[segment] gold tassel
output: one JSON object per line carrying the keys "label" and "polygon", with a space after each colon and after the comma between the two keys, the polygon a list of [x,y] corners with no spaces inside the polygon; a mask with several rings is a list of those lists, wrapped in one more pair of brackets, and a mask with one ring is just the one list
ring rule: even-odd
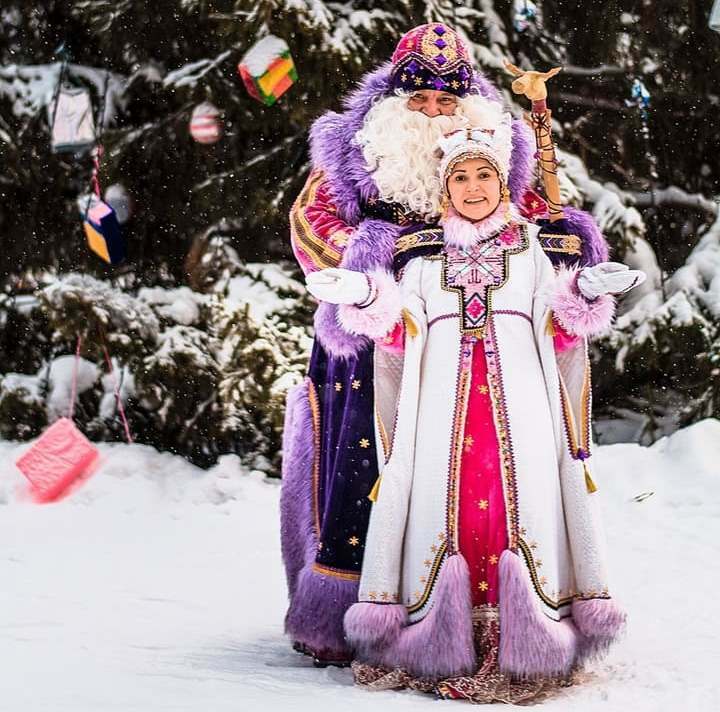
{"label": "gold tassel", "polygon": [[371,491],[368,496],[368,499],[373,503],[377,501],[382,476],[379,476],[376,481]]}
{"label": "gold tassel", "polygon": [[419,334],[419,330],[407,309],[402,309],[402,316],[406,332],[409,337],[414,338]]}
{"label": "gold tassel", "polygon": [[554,326],[554,320],[552,312],[549,312],[548,319],[546,327],[546,334],[554,337],[556,334],[556,330]]}
{"label": "gold tassel", "polygon": [[583,462],[584,471],[585,475],[585,481],[588,494],[589,493],[593,493],[597,491],[597,487],[592,478],[586,463]]}

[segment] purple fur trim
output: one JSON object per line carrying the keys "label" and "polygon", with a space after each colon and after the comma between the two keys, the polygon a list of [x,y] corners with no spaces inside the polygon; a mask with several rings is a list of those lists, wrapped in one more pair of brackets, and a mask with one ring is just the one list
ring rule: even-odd
{"label": "purple fur trim", "polygon": [[582,252],[581,261],[581,266],[593,266],[609,259],[609,248],[606,240],[600,231],[594,218],[588,212],[572,207],[563,208],[565,215],[565,221],[568,227],[568,233],[581,237],[581,248]]}
{"label": "purple fur trim", "polygon": [[607,650],[620,636],[625,628],[626,620],[626,612],[612,599],[591,599],[587,600],[575,600],[572,604],[572,614],[573,620],[579,630],[585,637],[581,650],[581,656],[583,660],[594,659],[604,654]]}
{"label": "purple fur trim", "polygon": [[335,358],[348,359],[357,355],[372,342],[366,337],[350,334],[339,326],[338,317],[338,305],[321,302],[315,313],[314,320],[315,336],[328,354]]}
{"label": "purple fur trim", "polygon": [[553,292],[550,296],[550,306],[556,319],[566,332],[572,335],[588,338],[601,334],[609,329],[615,310],[615,299],[609,295],[602,295],[590,302],[579,293],[576,284],[578,269],[561,266],[557,270],[555,287]]}
{"label": "purple fur trim", "polygon": [[315,121],[310,131],[311,155],[313,166],[324,171],[340,218],[349,224],[357,225],[361,218],[360,209],[361,202],[377,196],[377,189],[366,167],[366,163],[360,148],[355,142],[355,135],[362,126],[366,115],[375,101],[389,94],[391,65],[387,63],[364,77],[358,88],[345,99],[343,113],[329,112]]}
{"label": "purple fur trim", "polygon": [[508,183],[512,202],[521,205],[526,192],[531,186],[534,177],[535,161],[535,153],[536,149],[534,136],[531,130],[523,120],[514,119],[512,123],[512,150]]}
{"label": "purple fur trim", "polygon": [[401,604],[380,604],[369,602],[358,602],[351,606],[345,615],[344,626],[346,637],[349,643],[359,648],[371,646],[384,647],[397,638],[402,628],[408,625],[407,608]]}
{"label": "purple fur trim", "polygon": [[308,399],[308,378],[304,382],[296,386],[288,392],[283,437],[282,482],[280,501],[281,546],[290,600],[295,594],[298,575],[303,567],[314,560],[317,542],[313,526],[312,497],[312,472],[314,456],[313,422]]}
{"label": "purple fur trim", "polygon": [[[376,268],[383,268],[387,270],[391,269],[395,240],[401,229],[397,226],[381,220],[365,219],[360,225],[353,235],[343,255],[340,266],[344,268],[367,273]],[[316,311],[314,324],[316,337],[328,353],[335,358],[348,358],[356,356],[371,343],[367,338],[349,333],[340,326],[338,319],[338,309],[336,305],[321,303]]]}
{"label": "purple fur trim", "polygon": [[[356,654],[358,659],[387,669],[402,668],[417,677],[434,680],[460,675],[471,674],[477,670],[477,660],[474,647],[472,623],[472,608],[469,570],[463,557],[458,553],[447,559],[439,572],[431,610],[421,621],[408,625],[401,629],[396,639],[385,645],[373,645],[369,642],[357,644]],[[379,606],[384,604],[367,604]]]}
{"label": "purple fur trim", "polygon": [[400,227],[386,221],[375,219],[367,219],[362,221],[360,225],[353,235],[343,255],[340,266],[347,269],[363,272],[367,272],[375,268],[382,268],[389,270],[392,265],[395,243],[400,231]]}
{"label": "purple fur trim", "polygon": [[395,326],[401,318],[402,306],[402,298],[400,288],[392,274],[384,270],[377,269],[369,272],[368,276],[372,279],[377,290],[377,295],[374,301],[366,307],[362,308],[345,304],[339,306],[338,315],[339,324],[344,330],[353,334],[361,334],[374,339],[380,339],[386,336]]}
{"label": "purple fur trim", "polygon": [[502,98],[497,88],[481,73],[475,69],[471,83],[470,94],[478,94],[492,101],[501,102]]}
{"label": "purple fur trim", "polygon": [[532,589],[529,574],[519,556],[510,550],[505,550],[501,555],[499,564],[500,590],[500,640],[499,665],[501,670],[522,677],[547,676],[568,673],[576,660],[580,635],[570,620],[554,621],[544,614],[535,593]]}
{"label": "purple fur trim", "polygon": [[318,653],[329,651],[336,653],[348,653],[349,649],[343,632],[343,617],[350,606],[357,601],[358,581],[324,574],[315,571],[311,562],[301,571],[297,581],[296,590],[285,619],[285,629],[294,641],[299,641]]}

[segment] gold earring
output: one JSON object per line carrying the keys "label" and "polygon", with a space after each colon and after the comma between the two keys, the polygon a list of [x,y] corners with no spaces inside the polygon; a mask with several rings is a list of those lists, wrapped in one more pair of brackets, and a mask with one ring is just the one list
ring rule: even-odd
{"label": "gold earring", "polygon": [[441,219],[445,219],[447,216],[449,208],[449,199],[447,194],[443,194],[441,201]]}
{"label": "gold earring", "polygon": [[505,221],[509,223],[512,219],[512,215],[509,189],[505,186],[503,186],[502,191],[502,201],[504,205],[505,215]]}

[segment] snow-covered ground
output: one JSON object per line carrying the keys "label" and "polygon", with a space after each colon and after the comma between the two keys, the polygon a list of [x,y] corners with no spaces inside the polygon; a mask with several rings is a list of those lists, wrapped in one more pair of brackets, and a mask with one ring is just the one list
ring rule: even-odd
{"label": "snow-covered ground", "polygon": [[[233,456],[204,473],[179,458],[139,445],[101,445],[103,461],[98,473],[70,497],[52,505],[33,505],[22,492],[23,479],[12,463],[24,446],[0,441],[0,712],[226,712],[246,712],[428,709],[438,701],[412,692],[370,692],[353,688],[349,670],[318,670],[291,649],[282,634],[285,592],[279,549],[277,482],[241,470]],[[597,477],[606,517],[616,592],[630,611],[629,635],[581,687],[572,688],[542,706],[548,710],[647,712],[674,710],[709,712],[720,709],[720,624],[716,604],[720,581],[716,555],[720,533],[720,422],[708,419],[646,449],[630,443],[601,447],[597,454]]]}

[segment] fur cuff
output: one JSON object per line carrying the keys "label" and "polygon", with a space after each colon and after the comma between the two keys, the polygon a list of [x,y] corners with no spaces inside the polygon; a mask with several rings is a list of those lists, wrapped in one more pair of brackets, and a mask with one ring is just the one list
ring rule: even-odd
{"label": "fur cuff", "polygon": [[587,300],[579,291],[576,284],[576,280],[579,270],[561,266],[557,272],[555,286],[550,296],[549,305],[557,321],[568,334],[585,338],[597,336],[608,330],[615,312],[615,299],[609,295],[602,295],[592,301]]}
{"label": "fur cuff", "polygon": [[523,678],[568,674],[577,658],[580,637],[574,625],[568,620],[555,621],[547,617],[541,609],[524,564],[518,555],[508,549],[501,554],[499,565],[500,585],[500,640],[499,665],[501,670]]}
{"label": "fur cuff", "polygon": [[358,602],[351,606],[344,618],[344,627],[347,640],[354,648],[361,648],[365,646],[377,646],[384,647],[395,640],[400,633],[401,628],[407,625],[407,608],[401,604],[390,604],[367,602]]}
{"label": "fur cuff", "polygon": [[352,305],[340,305],[338,312],[338,322],[341,327],[348,332],[355,335],[363,335],[375,339],[380,339],[386,336],[395,326],[401,317],[402,306],[401,291],[392,274],[382,269],[377,269],[368,273],[377,290],[377,297],[369,306],[362,308]]}

